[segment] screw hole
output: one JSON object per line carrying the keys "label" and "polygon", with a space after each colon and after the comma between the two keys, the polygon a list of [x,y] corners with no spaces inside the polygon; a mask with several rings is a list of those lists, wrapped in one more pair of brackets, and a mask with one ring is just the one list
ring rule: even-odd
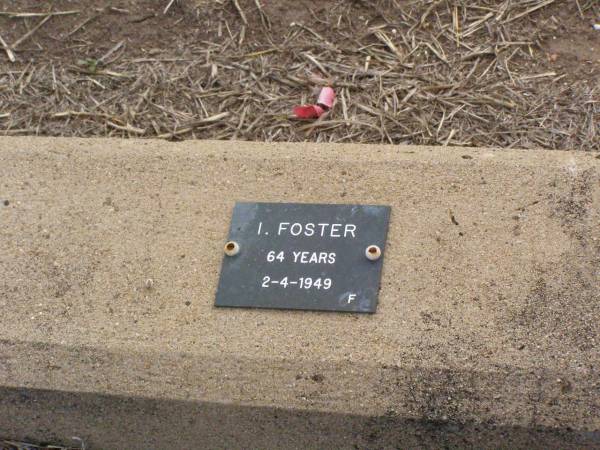
{"label": "screw hole", "polygon": [[381,256],[381,249],[376,245],[371,245],[366,248],[365,255],[369,260],[374,261],[380,258]]}
{"label": "screw hole", "polygon": [[239,253],[240,249],[240,248],[237,242],[233,241],[230,241],[225,244],[224,250],[226,255],[229,256],[233,256]]}

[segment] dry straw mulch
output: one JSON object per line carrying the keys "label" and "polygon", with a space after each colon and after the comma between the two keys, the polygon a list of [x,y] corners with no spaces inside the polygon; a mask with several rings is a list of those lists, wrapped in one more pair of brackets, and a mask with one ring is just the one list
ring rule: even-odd
{"label": "dry straw mulch", "polygon": [[[134,34],[107,45],[84,38],[106,14],[125,24],[145,19],[128,10],[107,6],[85,10],[44,12],[32,17],[6,12],[0,20],[29,22],[16,42],[6,42],[0,74],[0,134],[14,134],[222,139],[453,145],[600,150],[600,85],[597,79],[553,69],[541,43],[562,27],[555,13],[576,3],[569,0],[477,1],[458,0],[295,2],[266,2],[262,0],[226,0],[210,2],[166,1],[157,7],[153,20],[180,15],[171,33],[182,36],[179,45],[136,42]],[[299,122],[290,117],[292,105],[314,101],[319,85],[333,85],[338,97],[334,110],[314,122]],[[40,54],[28,62],[18,49],[34,44],[41,47],[77,45],[81,59]],[[582,21],[600,12],[596,0],[577,0],[573,20]],[[70,22],[69,32],[58,33],[51,43],[38,36],[55,21]],[[296,21],[289,22],[292,5],[303,10]],[[197,29],[194,40],[182,29]],[[7,61],[12,48],[16,63]],[[134,49],[152,47],[146,54]]]}

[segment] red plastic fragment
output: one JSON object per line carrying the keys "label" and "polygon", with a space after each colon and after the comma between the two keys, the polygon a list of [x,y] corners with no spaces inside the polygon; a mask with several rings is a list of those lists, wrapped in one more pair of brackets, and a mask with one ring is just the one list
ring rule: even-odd
{"label": "red plastic fragment", "polygon": [[323,108],[318,105],[303,105],[301,106],[296,106],[293,108],[293,112],[296,118],[303,119],[312,119],[320,117],[325,111]]}
{"label": "red plastic fragment", "polygon": [[323,87],[321,90],[316,104],[296,106],[293,109],[293,113],[296,118],[303,119],[314,119],[318,118],[333,107],[335,96],[334,90],[330,87]]}

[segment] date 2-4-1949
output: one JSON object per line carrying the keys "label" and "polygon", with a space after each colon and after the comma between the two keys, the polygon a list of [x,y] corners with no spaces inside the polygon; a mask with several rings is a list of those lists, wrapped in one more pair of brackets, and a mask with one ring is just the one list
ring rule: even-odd
{"label": "date 2-4-1949", "polygon": [[263,276],[261,287],[266,288],[277,285],[283,288],[294,287],[302,289],[314,289],[321,290],[319,289],[327,290],[331,288],[332,284],[331,278],[323,278],[301,277],[296,280],[289,280],[287,276],[279,280],[274,280],[267,276]]}

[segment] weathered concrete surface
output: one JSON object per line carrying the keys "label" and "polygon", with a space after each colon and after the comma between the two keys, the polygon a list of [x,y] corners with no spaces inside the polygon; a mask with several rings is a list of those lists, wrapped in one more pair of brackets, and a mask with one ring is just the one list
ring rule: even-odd
{"label": "weathered concrete surface", "polygon": [[[444,446],[600,447],[600,160],[593,154],[559,152],[348,145],[278,144],[1,138],[0,147],[0,437],[67,440],[72,436],[84,437],[89,448],[360,448]],[[392,215],[378,310],[374,316],[327,313],[216,309],[212,305],[230,215],[235,200],[391,204]]]}

